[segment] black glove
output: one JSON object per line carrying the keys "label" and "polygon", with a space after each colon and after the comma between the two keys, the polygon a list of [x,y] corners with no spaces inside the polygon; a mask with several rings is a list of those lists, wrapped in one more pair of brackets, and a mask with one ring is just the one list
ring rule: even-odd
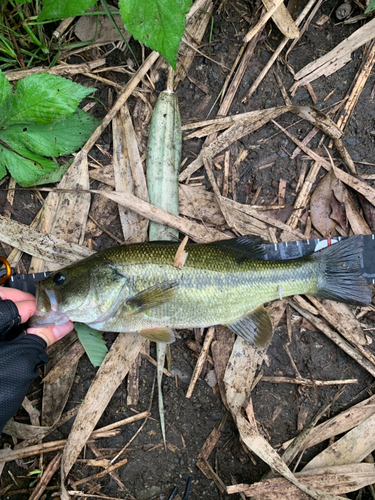
{"label": "black glove", "polygon": [[10,300],[2,300],[0,297],[0,341],[6,340],[10,340],[14,338],[23,330],[19,328],[21,318],[17,308],[14,302]]}
{"label": "black glove", "polygon": [[37,366],[48,362],[48,357],[45,351],[47,344],[41,337],[31,334],[27,335],[24,326],[19,324],[21,319],[16,306],[11,300],[0,300],[0,434],[7,421],[11,418],[21,405],[23,400],[27,393],[31,381],[40,375]]}

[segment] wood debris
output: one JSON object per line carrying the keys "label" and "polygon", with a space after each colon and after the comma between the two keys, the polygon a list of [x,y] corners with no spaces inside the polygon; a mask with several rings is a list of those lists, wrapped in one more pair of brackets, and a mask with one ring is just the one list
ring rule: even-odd
{"label": "wood debris", "polygon": [[375,19],[373,19],[360,28],[353,34],[342,42],[332,50],[317,60],[310,63],[294,75],[296,82],[289,91],[293,94],[299,86],[304,85],[313,81],[321,76],[328,76],[341,68],[351,60],[351,55],[353,51],[365,44],[374,38],[375,34]]}
{"label": "wood debris", "polygon": [[[214,22],[215,4],[212,0],[198,0],[193,3],[178,60],[177,71],[168,86],[175,89],[181,83],[202,93],[195,108],[199,122],[183,124],[185,147],[179,180],[179,216],[149,203],[144,164],[148,124],[165,65],[157,53],[152,51],[135,72],[129,62],[119,67],[107,65],[96,44],[83,64],[59,64],[51,69],[42,67],[5,73],[10,82],[43,71],[68,77],[80,74],[110,88],[107,114],[75,159],[57,188],[40,188],[34,195],[45,204],[29,226],[17,222],[17,186],[10,180],[4,214],[0,219],[0,239],[12,265],[24,266],[22,252],[32,256],[30,272],[55,269],[92,255],[96,239],[110,237],[113,244],[145,242],[149,220],[186,235],[177,250],[173,266],[183,271],[188,254],[185,249],[188,238],[204,244],[250,233],[273,243],[373,233],[375,225],[374,165],[350,154],[343,141],[350,118],[355,121],[354,109],[371,77],[375,60],[374,19],[366,23],[329,53],[296,72],[290,98],[285,88],[284,70],[293,72],[291,50],[304,50],[303,33],[309,30],[323,2],[310,0],[294,22],[282,1],[266,0],[260,19],[249,29],[249,17],[238,4],[231,6],[239,15],[235,38],[242,41],[232,59],[221,53]],[[175,349],[189,349],[197,361],[185,396],[191,401],[200,396],[200,384],[206,384],[207,369],[214,379],[207,390],[219,395],[227,410],[219,426],[210,426],[211,431],[196,457],[198,469],[224,494],[240,493],[241,498],[338,500],[341,495],[375,484],[373,464],[363,462],[374,450],[374,396],[344,410],[319,424],[347,386],[361,383],[360,377],[344,370],[339,377],[305,373],[294,358],[295,331],[299,328],[298,342],[310,342],[308,336],[319,330],[369,374],[375,378],[375,358],[371,346],[375,306],[355,310],[347,305],[306,295],[273,302],[267,307],[274,329],[286,315],[287,342],[284,346],[290,368],[265,376],[275,350],[255,349],[222,325],[209,328],[206,333],[196,330],[196,342],[189,340],[189,331]],[[0,473],[6,462],[39,456],[40,466],[46,453],[54,453],[30,495],[31,500],[41,498],[62,461],[62,500],[74,495],[90,498],[111,498],[101,492],[99,480],[110,475],[119,489],[131,497],[120,469],[131,464],[130,446],[151,418],[152,396],[149,409],[94,430],[115,392],[127,375],[125,403],[136,407],[142,388],[140,369],[143,357],[158,368],[158,385],[160,390],[162,371],[177,388],[182,384],[164,364],[165,351],[158,345],[157,362],[150,354],[149,343],[137,334],[121,333],[116,339],[80,405],[62,413],[74,383],[76,366],[85,351],[74,333],[49,350],[51,360],[43,384],[42,415],[34,406],[40,394],[23,401],[32,425],[17,419],[6,424],[4,431],[18,445],[0,450]],[[282,457],[270,443],[272,431],[282,417],[284,406],[277,401],[268,422],[259,420],[258,394],[267,382],[275,395],[287,383],[299,396],[309,394],[321,407],[312,417],[310,397],[298,400],[297,437],[282,444]],[[221,441],[229,411],[237,427],[244,456],[255,463],[259,456],[273,471],[252,484],[228,484],[226,471],[217,466],[217,456],[227,444]],[[322,113],[322,104],[343,89],[337,87],[322,98],[317,77],[330,75],[350,61],[352,52],[367,42],[362,64],[346,97]],[[241,96],[243,104],[255,102],[250,100],[276,60],[274,88],[285,106],[275,107],[273,94],[265,106],[238,114],[231,105]],[[285,36],[263,69],[258,67],[263,31],[270,17]],[[248,148],[247,136],[272,125],[278,128],[277,134],[293,141],[296,147],[281,142],[278,149],[264,153],[264,146],[271,136]],[[102,437],[120,439],[120,427],[142,420],[142,424],[130,439],[107,454],[93,441]],[[293,187],[287,169],[272,181],[272,191],[257,181],[264,173],[276,168],[285,156],[296,170]],[[214,61],[224,83],[218,96],[207,76],[206,61]],[[42,443],[47,436],[76,416],[68,438]],[[316,107],[296,106],[295,92],[302,84]],[[306,465],[303,451],[330,439],[329,444]],[[182,434],[178,442],[168,442],[164,452],[175,454],[189,446]],[[302,125],[291,133],[283,121],[289,111],[300,118]],[[334,384],[340,389],[327,405],[320,399],[321,391]],[[75,463],[104,469],[77,476],[72,470]],[[98,139],[110,124],[113,150]],[[216,118],[206,120],[201,112],[215,101]],[[329,16],[320,16],[313,29],[326,29]],[[161,439],[144,450],[149,453],[163,451]],[[121,73],[133,73],[127,84],[114,80]],[[0,495],[18,494],[11,484],[2,488]],[[168,406],[165,413],[168,433],[174,434],[176,426],[168,421]],[[94,147],[105,158],[104,167],[92,153]],[[294,39],[281,62],[278,58],[290,39]],[[329,153],[321,149],[324,139],[331,140]],[[228,2],[222,1],[218,10],[227,14]],[[193,65],[196,54],[206,62]],[[78,458],[87,445],[90,455]],[[58,38],[73,19],[59,29]],[[246,183],[246,203],[245,197],[239,188]],[[259,75],[248,83],[248,73]],[[209,44],[203,37],[211,30]],[[114,104],[109,98],[119,92]],[[90,189],[90,181],[96,181],[95,189]],[[85,492],[78,491],[81,485],[87,485]],[[114,228],[118,213],[120,221]]]}
{"label": "wood debris", "polygon": [[188,241],[188,236],[185,236],[185,237],[181,243],[178,248],[174,259],[173,266],[179,268],[177,269],[182,269],[188,257],[188,252],[185,251],[185,248]]}

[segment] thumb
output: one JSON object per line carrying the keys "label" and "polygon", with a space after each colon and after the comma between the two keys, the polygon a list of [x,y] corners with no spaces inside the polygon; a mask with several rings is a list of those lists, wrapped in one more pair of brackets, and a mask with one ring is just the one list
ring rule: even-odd
{"label": "thumb", "polygon": [[42,338],[47,342],[47,346],[51,346],[56,342],[61,339],[73,330],[74,324],[70,321],[69,321],[61,325],[50,325],[43,327],[36,327],[27,329],[27,334],[31,334],[36,335]]}

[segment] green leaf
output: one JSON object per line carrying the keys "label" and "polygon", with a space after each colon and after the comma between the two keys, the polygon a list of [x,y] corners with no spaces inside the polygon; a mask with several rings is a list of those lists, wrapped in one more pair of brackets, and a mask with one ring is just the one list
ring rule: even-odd
{"label": "green leaf", "polygon": [[6,167],[12,176],[21,186],[26,187],[34,185],[40,177],[56,169],[59,166],[53,161],[34,154],[20,147],[18,150],[21,154],[12,151],[1,145],[0,146],[0,176],[4,177],[3,173]]}
{"label": "green leaf", "polygon": [[191,4],[191,0],[120,0],[119,7],[123,21],[127,30],[138,40],[147,46],[157,51],[166,58],[173,68],[176,69],[177,54],[180,42],[184,32],[186,20],[185,15],[188,11]]}
{"label": "green leaf", "polygon": [[364,13],[365,14],[367,14],[372,11],[375,10],[375,0],[372,0]]}
{"label": "green leaf", "polygon": [[0,159],[0,180],[4,178],[6,176],[7,172],[5,167],[1,161],[1,157]]}
{"label": "green leaf", "polygon": [[100,366],[106,355],[108,350],[102,337],[101,333],[97,330],[95,330],[84,324],[80,323],[75,323],[75,329],[77,333],[78,337],[82,344],[92,364],[96,367]]}
{"label": "green leaf", "polygon": [[82,99],[96,90],[89,89],[61,77],[45,73],[27,77],[16,84],[14,94],[4,75],[0,70],[0,140],[0,179],[6,175],[7,168],[18,183],[25,187],[42,183],[58,182],[64,173],[64,168],[44,156],[58,156],[72,153],[81,147],[87,140],[98,124],[98,120],[94,118],[77,108]]}
{"label": "green leaf", "polygon": [[96,0],[43,0],[43,8],[38,18],[39,21],[49,19],[60,19],[78,15],[81,14],[95,4],[96,4]]}
{"label": "green leaf", "polygon": [[72,163],[73,160],[69,160],[69,161],[60,166],[55,170],[51,172],[44,175],[37,180],[34,185],[51,184],[59,183]]}
{"label": "green leaf", "polygon": [[11,93],[11,86],[4,73],[0,71],[0,106],[2,106],[7,100],[10,97]]}
{"label": "green leaf", "polygon": [[32,75],[21,80],[15,85],[15,94],[10,94],[9,98],[0,109],[0,125],[8,126],[12,124],[20,124],[24,125],[32,123],[41,124],[49,124],[69,117],[75,110],[83,98],[92,93],[97,89],[87,88],[73,82],[65,78],[44,73],[42,74]]}
{"label": "green leaf", "polygon": [[24,146],[38,154],[45,156],[51,156],[55,157],[72,153],[81,148],[89,138],[99,123],[100,121],[79,109],[77,109],[70,117],[60,122],[51,124],[46,124],[12,125],[6,129],[5,133],[0,134],[4,141],[11,145],[11,140],[16,140],[22,143]]}

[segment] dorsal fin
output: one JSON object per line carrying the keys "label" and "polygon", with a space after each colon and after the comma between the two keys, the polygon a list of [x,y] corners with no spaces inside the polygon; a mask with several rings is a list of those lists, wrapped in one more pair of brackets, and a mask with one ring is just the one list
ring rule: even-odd
{"label": "dorsal fin", "polygon": [[241,259],[264,260],[265,251],[264,247],[265,241],[258,236],[248,235],[226,240],[222,240],[217,242],[212,243],[212,245],[218,246],[232,251],[238,254]]}

